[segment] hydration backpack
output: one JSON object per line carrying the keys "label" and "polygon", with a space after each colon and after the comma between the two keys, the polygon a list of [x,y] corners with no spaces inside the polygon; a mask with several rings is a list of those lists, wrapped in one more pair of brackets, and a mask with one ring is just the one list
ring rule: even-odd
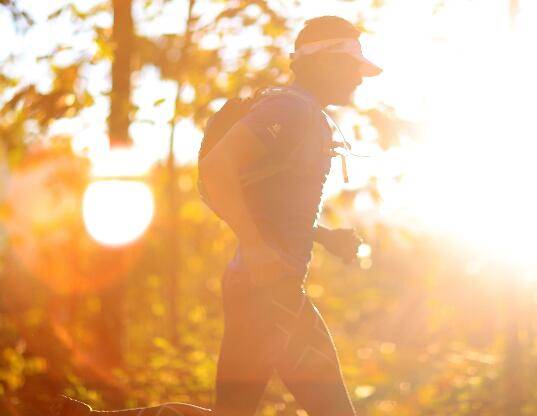
{"label": "hydration backpack", "polygon": [[[198,156],[198,166],[201,161],[209,152],[230,129],[237,122],[248,113],[259,100],[268,96],[286,94],[299,98],[307,102],[308,98],[298,92],[287,87],[271,87],[273,88],[258,89],[253,96],[245,99],[235,98],[229,99],[220,110],[210,117],[204,130],[204,134]],[[290,169],[292,166],[288,164],[266,164],[258,169],[247,173],[247,175],[241,177],[241,184],[245,186],[263,179],[285,170]],[[217,212],[210,204],[209,199],[199,175],[198,176],[198,191],[202,200],[214,211]]]}
{"label": "hydration backpack", "polygon": [[204,134],[198,156],[198,164],[228,131],[233,125],[248,113],[253,105],[261,96],[262,90],[257,90],[253,97],[249,97],[245,99],[238,98],[234,98],[227,100],[220,110],[210,117],[204,130]]}

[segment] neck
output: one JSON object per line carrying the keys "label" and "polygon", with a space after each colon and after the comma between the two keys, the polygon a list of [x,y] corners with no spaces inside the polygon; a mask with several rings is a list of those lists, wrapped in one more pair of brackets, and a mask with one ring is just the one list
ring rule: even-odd
{"label": "neck", "polygon": [[323,108],[330,104],[320,88],[312,83],[307,82],[306,80],[302,79],[295,78],[292,84],[295,84],[307,91],[312,95],[313,95],[321,107]]}

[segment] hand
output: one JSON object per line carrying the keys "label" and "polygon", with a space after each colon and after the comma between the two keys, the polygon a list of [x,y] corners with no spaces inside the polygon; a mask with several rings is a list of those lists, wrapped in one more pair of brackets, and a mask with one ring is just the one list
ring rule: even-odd
{"label": "hand", "polygon": [[244,266],[252,284],[258,287],[263,287],[271,285],[279,280],[286,275],[292,274],[296,274],[296,269],[286,262],[276,250],[264,243],[259,243],[243,246],[242,255]]}
{"label": "hand", "polygon": [[335,229],[333,230],[326,230],[323,234],[322,240],[318,241],[331,253],[342,259],[347,264],[355,260],[356,260],[358,247],[362,244],[362,239],[356,235],[353,229]]}

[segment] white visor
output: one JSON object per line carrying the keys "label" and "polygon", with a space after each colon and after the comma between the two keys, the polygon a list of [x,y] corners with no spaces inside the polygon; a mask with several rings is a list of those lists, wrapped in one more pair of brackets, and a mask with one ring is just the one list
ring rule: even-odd
{"label": "white visor", "polygon": [[356,39],[344,38],[337,38],[313,42],[303,45],[294,52],[290,54],[292,60],[295,61],[304,56],[313,54],[318,52],[337,53],[344,53],[356,59],[361,65],[361,75],[368,77],[379,75],[382,71],[381,68],[374,64],[363,56],[360,42]]}

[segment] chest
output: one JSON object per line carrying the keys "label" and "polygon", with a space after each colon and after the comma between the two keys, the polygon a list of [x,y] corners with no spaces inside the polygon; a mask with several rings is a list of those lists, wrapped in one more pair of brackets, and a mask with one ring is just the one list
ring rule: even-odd
{"label": "chest", "polygon": [[331,164],[331,158],[330,147],[332,140],[332,131],[323,113],[320,112],[314,116],[308,138],[304,141],[304,145],[301,150],[295,161],[296,165],[300,167],[305,176],[319,178],[323,179],[329,172]]}

